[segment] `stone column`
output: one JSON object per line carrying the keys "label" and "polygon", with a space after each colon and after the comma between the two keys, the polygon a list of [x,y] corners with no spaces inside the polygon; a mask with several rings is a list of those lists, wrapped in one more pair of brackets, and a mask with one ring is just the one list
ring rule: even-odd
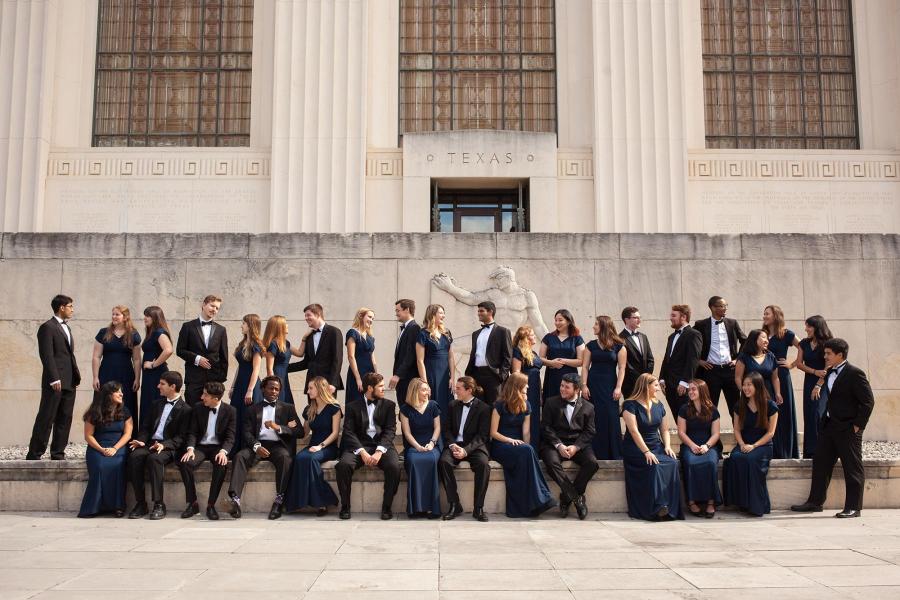
{"label": "stone column", "polygon": [[362,230],[364,213],[367,41],[367,0],[278,0],[275,11],[272,137],[272,164],[270,230],[274,232],[349,232]]}

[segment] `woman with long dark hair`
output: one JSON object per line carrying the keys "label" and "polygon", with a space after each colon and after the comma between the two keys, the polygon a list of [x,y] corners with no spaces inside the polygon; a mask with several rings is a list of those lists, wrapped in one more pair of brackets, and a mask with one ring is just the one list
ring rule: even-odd
{"label": "woman with long dark hair", "polygon": [[243,427],[245,415],[249,407],[262,401],[262,396],[259,377],[262,366],[263,345],[260,337],[261,329],[261,318],[256,314],[247,314],[242,318],[241,331],[243,336],[234,353],[238,368],[229,394],[230,404],[236,408],[236,433],[235,442],[232,452],[236,455],[243,446]]}
{"label": "woman with long dark hair", "polygon": [[596,431],[593,441],[593,448],[596,458],[600,460],[621,460],[622,434],[620,412],[621,391],[625,374],[627,355],[623,340],[616,331],[612,319],[604,314],[596,317],[593,329],[596,339],[587,343],[583,353],[582,374],[584,397],[593,403],[595,411],[595,423]]}
{"label": "woman with long dark hair", "polygon": [[578,373],[578,369],[582,366],[582,359],[585,346],[584,340],[575,324],[573,314],[568,309],[560,309],[555,314],[554,321],[555,329],[543,337],[539,350],[539,355],[547,369],[545,373],[543,389],[543,400],[553,396],[559,395],[562,378],[566,373]]}
{"label": "woman with long dark hair", "polygon": [[171,338],[171,332],[162,308],[154,305],[146,307],[143,312],[143,320],[145,327],[145,338],[141,348],[143,352],[142,363],[142,383],[140,393],[140,413],[139,418],[135,415],[135,430],[139,429],[139,424],[151,414],[153,405],[160,396],[158,387],[161,375],[168,370],[167,359],[173,354],[174,350]]}
{"label": "woman with long dark hair", "polygon": [[777,403],[779,411],[778,427],[773,440],[773,458],[800,458],[798,440],[798,426],[790,370],[793,364],[788,362],[787,355],[791,346],[799,348],[799,340],[792,330],[786,327],[784,314],[780,306],[770,305],[764,308],[762,328],[767,333],[769,341],[769,350],[775,357],[777,364],[778,385],[775,389]]}
{"label": "woman with long dark hair", "polygon": [[827,398],[827,389],[824,378],[827,372],[824,354],[824,343],[834,337],[825,320],[821,315],[814,315],[805,320],[806,339],[800,340],[798,354],[793,366],[804,372],[803,408],[804,422],[803,457],[808,459],[813,458],[817,444],[819,423]]}
{"label": "woman with long dark hair", "polygon": [[115,381],[121,383],[124,396],[124,404],[132,415],[138,415],[137,392],[141,384],[141,336],[135,329],[132,322],[129,308],[122,305],[113,306],[110,324],[97,332],[93,346],[92,366],[93,374],[93,388],[96,393],[106,382]]}
{"label": "woman with long dark hair", "polygon": [[[718,463],[720,456],[720,414],[712,402],[707,384],[703,380],[693,379],[688,386],[688,402],[682,405],[677,420],[678,435],[681,441],[680,458],[683,474],[685,494],[691,515],[713,518],[716,512],[716,506],[723,502],[718,482]],[[705,508],[701,511],[700,504],[705,504]]]}

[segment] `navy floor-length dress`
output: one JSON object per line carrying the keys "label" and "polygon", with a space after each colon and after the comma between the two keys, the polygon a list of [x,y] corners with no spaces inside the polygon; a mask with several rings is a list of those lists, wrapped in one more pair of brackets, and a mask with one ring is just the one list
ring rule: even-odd
{"label": "navy floor-length dress", "polygon": [[659,402],[653,402],[649,416],[646,408],[633,399],[623,403],[623,412],[628,412],[634,415],[637,421],[637,428],[646,446],[659,459],[659,464],[648,464],[644,455],[632,437],[630,432],[626,432],[622,446],[622,451],[625,473],[626,495],[629,517],[647,520],[655,520],[663,507],[667,507],[670,518],[684,519],[681,504],[681,489],[678,461],[666,454],[659,435],[659,428],[666,414],[665,407]]}
{"label": "navy floor-length dress", "polygon": [[[798,425],[790,369],[778,366],[778,375],[783,403],[778,405],[779,415],[778,424],[773,440],[773,458],[799,458]],[[781,338],[770,336],[769,341],[769,351],[773,353],[776,360],[785,358],[795,338],[795,333],[788,329]]]}
{"label": "navy floor-length dress", "polygon": [[274,357],[273,366],[273,374],[279,377],[282,383],[281,391],[278,400],[285,403],[294,404],[294,400],[289,380],[287,369],[292,357],[290,344],[289,340],[285,340],[285,350],[281,351],[278,347],[276,342],[272,341],[269,345],[267,351]]}
{"label": "navy floor-length dress", "polygon": [[[511,518],[534,517],[556,505],[541,471],[538,456],[534,448],[530,444],[514,445],[494,440],[491,443],[491,457],[503,466],[506,489],[506,515]],[[523,422],[530,413],[529,409],[517,415],[510,413],[503,402],[497,402],[493,408],[499,415],[498,433],[513,439],[523,439]]]}
{"label": "navy floor-length dress", "polygon": [[[368,335],[364,338],[356,329],[351,328],[346,334],[346,340],[354,339],[356,345],[354,355],[358,371],[361,379],[367,374],[375,371],[374,366],[373,355],[375,348],[375,340],[373,336]],[[348,366],[346,380],[346,402],[363,400],[364,394],[359,391],[352,369]],[[405,399],[398,399],[402,405],[405,401]]]}
{"label": "navy floor-length dress", "polygon": [[[449,332],[442,334],[438,340],[431,337],[429,333],[423,329],[419,334],[418,343],[424,347],[425,354],[424,363],[428,385],[431,389],[431,400],[437,403],[443,419],[448,415],[449,405],[451,398],[450,387],[450,376],[449,353],[452,342],[452,337]],[[406,398],[398,398],[398,403],[401,407],[405,404]]]}
{"label": "navy floor-length dress", "polygon": [[[819,422],[827,402],[827,386],[823,385],[820,391],[820,396],[818,400],[812,400],[813,390],[819,379],[817,375],[805,373],[803,395],[804,434],[803,441],[803,458],[813,458],[817,444]],[[824,346],[820,343],[813,349],[810,339],[804,339],[799,343],[803,354],[803,362],[807,367],[817,370],[825,370]]]}
{"label": "navy floor-length dress", "polygon": [[120,337],[113,335],[111,340],[103,341],[108,328],[101,328],[94,339],[103,346],[103,354],[98,373],[101,386],[111,381],[117,381],[122,385],[123,397],[123,403],[131,415],[138,415],[137,394],[133,390],[135,379],[133,356],[133,347],[141,347],[141,336],[137,331],[132,332],[132,347],[126,346],[124,335]]}
{"label": "navy floor-length dress", "polygon": [[[234,392],[230,398],[230,404],[236,408],[236,436],[232,454],[236,455],[243,447],[243,425],[246,412],[249,408],[244,401],[247,391],[251,384],[250,380],[253,370],[252,359],[257,354],[262,358],[262,349],[254,344],[250,360],[244,358],[241,345],[236,349],[234,356],[238,365],[233,388]],[[256,381],[252,383],[252,404],[262,403],[262,394],[258,376]]]}
{"label": "navy floor-length dress", "polygon": [[602,460],[621,460],[622,431],[620,422],[619,401],[612,398],[617,382],[618,351],[624,346],[615,343],[612,349],[607,350],[602,348],[597,340],[592,340],[586,344],[586,351],[590,352],[591,360],[587,382],[595,412],[595,422],[596,430],[593,442],[593,448],[596,458]]}
{"label": "navy floor-length dress", "polygon": [[[718,481],[718,463],[720,456],[720,448],[715,446],[711,448],[704,454],[694,454],[687,444],[681,444],[679,456],[681,464],[686,499],[694,502],[714,500],[717,506],[723,501]],[[714,407],[710,420],[706,421],[696,417],[688,418],[688,403],[680,408],[679,417],[685,419],[687,436],[698,446],[705,444],[711,436],[713,423],[721,419],[718,410]]]}
{"label": "navy floor-length dress", "polygon": [[[549,333],[541,340],[547,349],[547,359],[577,359],[577,348],[585,343],[581,335],[570,336],[561,341],[557,333]],[[568,373],[578,373],[578,367],[564,366],[558,369],[547,368],[544,376],[543,399],[559,395],[559,388],[563,376]]]}
{"label": "navy floor-length dress", "polygon": [[[88,473],[88,481],[78,515],[80,517],[89,517],[105,512],[125,509],[125,501],[127,445],[119,449],[113,457],[108,457],[88,446],[85,457]],[[101,447],[112,447],[117,443],[124,433],[126,420],[133,417],[127,408],[123,408],[123,419],[95,427],[94,436]]]}
{"label": "navy floor-length dress", "polygon": [[[133,425],[135,431],[139,430],[140,423],[150,416],[153,405],[160,396],[158,386],[162,374],[168,371],[168,366],[165,362],[152,369],[142,368],[142,379],[140,391],[140,409],[139,418],[134,420]],[[161,327],[150,333],[141,346],[143,352],[142,363],[155,361],[162,353],[162,347],[159,342],[161,336],[170,337],[167,331]]]}
{"label": "navy floor-length dress", "polygon": [[541,379],[540,372],[543,367],[543,362],[539,356],[535,352],[531,365],[526,363],[521,352],[518,348],[513,348],[513,358],[518,359],[521,363],[521,372],[528,377],[528,387],[527,398],[531,412],[531,436],[530,443],[537,451],[539,448],[541,433],[541,413],[542,409],[541,386]]}
{"label": "navy floor-length dress", "polygon": [[[723,476],[725,504],[735,506],[752,514],[759,516],[770,512],[771,506],[767,486],[767,475],[773,454],[773,447],[771,442],[755,448],[748,454],[743,453],[737,445],[724,463]],[[747,422],[741,424],[741,433],[745,444],[754,444],[765,435],[766,430],[756,426],[756,414],[748,409],[746,418]],[[767,406],[769,418],[778,413],[777,404],[770,399]]]}
{"label": "navy floor-length dress", "polygon": [[[322,467],[323,462],[337,459],[339,455],[338,439],[316,453],[310,452],[309,447],[321,444],[332,432],[334,414],[340,412],[340,406],[328,403],[322,410],[309,424],[311,432],[308,446],[297,453],[293,462],[290,481],[285,501],[287,511],[293,511],[308,507],[318,508],[337,505],[338,500],[333,490],[325,479]],[[304,411],[303,418],[307,419],[308,406]]]}
{"label": "navy floor-length dress", "polygon": [[[437,515],[441,513],[439,484],[437,464],[442,450],[441,436],[438,434],[436,446],[428,452],[421,452],[411,447],[404,435],[404,467],[407,473],[407,515],[426,513]],[[436,402],[430,400],[421,413],[412,406],[404,403],[400,408],[401,414],[407,418],[411,435],[421,447],[427,445],[434,435],[434,419],[441,417],[441,412]]]}

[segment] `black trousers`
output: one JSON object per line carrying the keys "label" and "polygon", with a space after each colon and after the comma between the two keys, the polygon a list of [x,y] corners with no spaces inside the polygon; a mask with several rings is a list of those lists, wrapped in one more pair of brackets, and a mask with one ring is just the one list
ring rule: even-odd
{"label": "black trousers", "polygon": [[42,386],[41,397],[38,412],[36,416],[26,459],[40,459],[45,452],[52,433],[52,442],[50,442],[50,454],[52,459],[64,459],[72,420],[76,393],[74,389],[63,389],[57,392],[48,386]]}
{"label": "black trousers", "polygon": [[[709,370],[703,369],[701,366],[698,370],[699,378],[706,383],[712,400],[714,405],[718,406],[720,395],[724,392],[727,407],[729,414],[734,414],[740,395],[740,391],[735,381],[735,370],[733,366],[727,366],[725,367],[714,367]],[[672,416],[677,418],[677,414]]]}
{"label": "black trousers", "polygon": [[200,402],[205,382],[187,382],[184,386],[184,394],[185,400],[189,406],[193,406]]}
{"label": "black trousers", "polygon": [[570,459],[579,466],[579,470],[574,480],[570,480],[563,467],[562,463],[563,459],[555,448],[546,447],[541,450],[541,457],[545,466],[551,477],[561,489],[564,502],[570,502],[585,493],[588,483],[599,468],[593,449],[589,446],[582,449]]}
{"label": "black trousers", "polygon": [[665,396],[671,411],[670,414],[673,420],[677,418],[678,413],[681,406],[688,401],[687,391],[682,395],[678,395],[678,387],[679,383],[677,375],[663,378],[665,382]]}
{"label": "black trousers", "polygon": [[482,400],[488,404],[493,405],[499,396],[502,385],[501,379],[493,370],[488,367],[474,367],[473,377],[478,384],[483,388],[484,392]]}
{"label": "black trousers", "polygon": [[214,460],[222,446],[214,445],[198,445],[194,450],[194,458],[186,462],[178,461],[178,466],[185,489],[186,502],[190,504],[197,501],[197,496],[194,472],[204,461],[209,460],[212,466],[212,475],[208,499],[208,505],[215,505],[226,477],[227,465],[220,465]]}
{"label": "black trousers", "polygon": [[[384,485],[382,505],[382,509],[390,509],[399,486],[400,474],[400,466],[399,457],[394,447],[388,447],[376,466],[384,472]],[[342,507],[350,508],[351,489],[352,479],[354,471],[365,465],[360,456],[344,450],[335,468],[337,483]],[[365,449],[371,454],[375,452],[375,448],[369,449]]]}
{"label": "black trousers", "polygon": [[276,485],[276,494],[282,494],[286,493],[291,473],[293,455],[290,450],[278,441],[263,440],[260,445],[271,453],[268,458],[261,458],[250,448],[244,448],[235,456],[229,489],[229,493],[240,497],[249,471],[260,461],[264,460],[272,463],[276,471],[275,481]]}
{"label": "black trousers", "polygon": [[[474,508],[479,509],[483,508],[490,475],[489,458],[487,454],[480,451],[476,451],[466,457],[470,467],[474,474]],[[438,472],[445,489],[448,501],[454,503],[460,503],[455,475],[455,469],[461,461],[454,458],[449,448],[444,448],[438,463]]]}
{"label": "black trousers", "polygon": [[819,433],[816,450],[813,460],[812,480],[808,502],[820,506],[824,504],[833,469],[838,459],[840,459],[844,474],[846,489],[845,510],[862,510],[865,474],[862,462],[862,432],[854,433],[852,426],[846,429],[836,429],[825,426]]}
{"label": "black trousers", "polygon": [[149,473],[150,478],[152,499],[154,503],[163,503],[163,495],[165,466],[180,459],[181,451],[165,450],[159,453],[151,452],[147,447],[153,444],[152,440],[148,446],[137,448],[130,453],[127,460],[126,470],[128,478],[133,488],[136,502],[141,504],[146,502],[145,493],[145,472]]}
{"label": "black trousers", "polygon": [[396,388],[396,400],[398,406],[403,406],[405,403],[409,385],[412,379],[413,378],[399,378]]}

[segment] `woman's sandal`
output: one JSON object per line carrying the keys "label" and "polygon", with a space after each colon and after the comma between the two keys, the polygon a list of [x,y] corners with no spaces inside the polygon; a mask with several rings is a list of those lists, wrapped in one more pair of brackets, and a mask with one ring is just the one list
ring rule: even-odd
{"label": "woman's sandal", "polygon": [[696,502],[689,502],[688,505],[689,511],[693,516],[698,517],[702,516],[701,510]]}

